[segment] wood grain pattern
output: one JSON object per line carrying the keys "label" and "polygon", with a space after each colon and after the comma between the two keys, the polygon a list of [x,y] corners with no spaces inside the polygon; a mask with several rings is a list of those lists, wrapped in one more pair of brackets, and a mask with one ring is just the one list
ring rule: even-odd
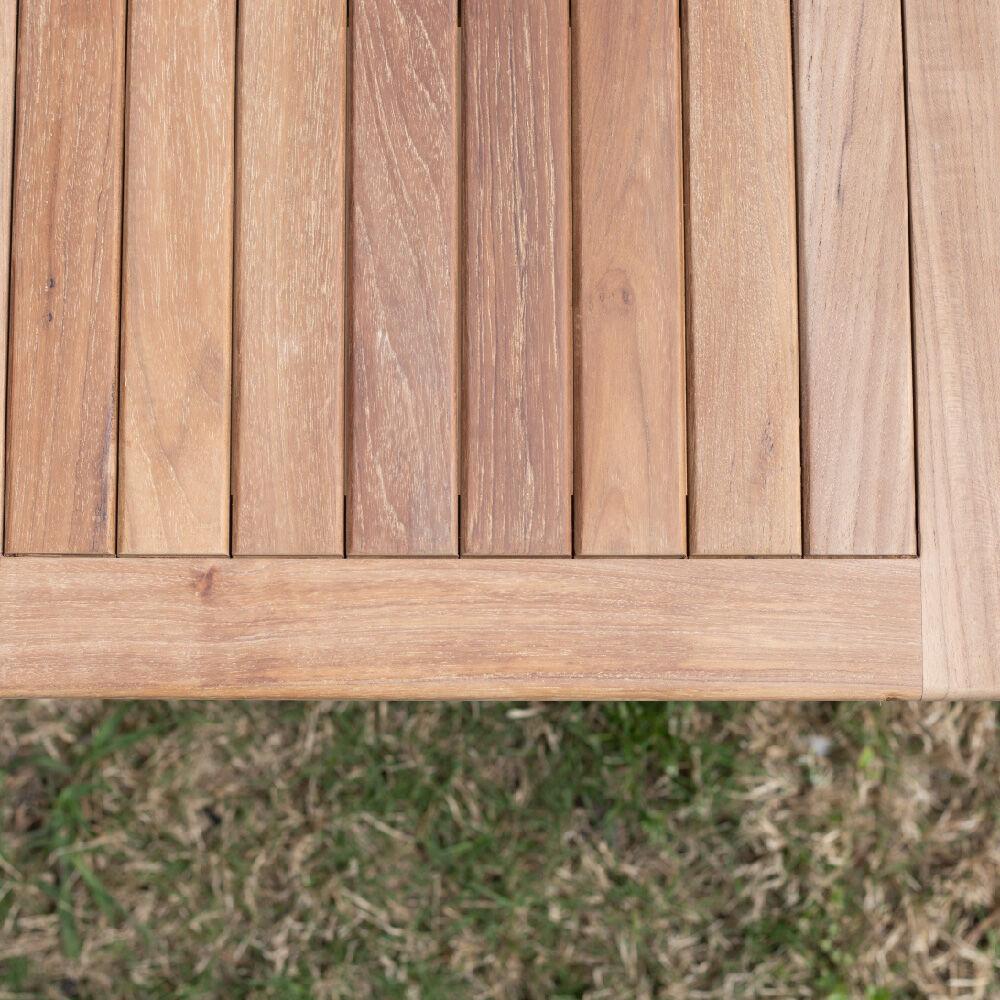
{"label": "wood grain pattern", "polygon": [[684,2],[685,94],[687,109],[687,242],[690,552],[699,555],[789,555],[801,552],[796,243],[790,8],[786,0],[745,3],[740,0],[720,0],[712,3]]}
{"label": "wood grain pattern", "polygon": [[470,698],[872,698],[920,696],[920,568],[915,560],[328,560],[140,560],[6,559],[0,566],[0,600],[6,625],[0,632],[0,695],[10,696]]}
{"label": "wood grain pattern", "polygon": [[598,0],[578,0],[574,8],[574,197],[577,367],[575,494],[576,553],[581,554],[683,555],[687,551],[682,156],[678,0],[627,0],[617,5]]}
{"label": "wood grain pattern", "polygon": [[[17,20],[17,0],[0,0],[0,233],[8,233],[10,229],[15,102],[16,42]],[[5,428],[6,422],[8,303],[9,282],[0,278],[0,428]],[[6,447],[4,431],[0,429],[0,520],[4,518]],[[0,238],[0,275],[9,275],[9,260],[10,240]]]}
{"label": "wood grain pattern", "polygon": [[458,490],[458,261],[457,0],[355,0],[352,8],[353,64],[352,213],[351,229],[352,329],[350,376],[348,554],[452,555],[458,552],[457,494]]}
{"label": "wood grain pattern", "polygon": [[336,555],[343,552],[344,154],[346,101],[346,0],[303,0],[275,5],[261,0],[244,0],[240,7],[234,330],[233,547],[234,554]]}
{"label": "wood grain pattern", "polygon": [[570,314],[569,16],[567,0],[513,0],[505,5],[486,0],[469,0],[463,5],[465,148],[465,359],[463,377],[463,552],[470,555],[569,554],[571,550],[572,432],[572,376]]}
{"label": "wood grain pattern", "polygon": [[913,412],[905,125],[900,4],[871,4],[861,0],[801,0],[795,5],[799,192],[803,497],[806,552],[816,555],[912,555],[916,554]]}
{"label": "wood grain pattern", "polygon": [[125,1],[86,5],[65,0],[31,0],[22,4],[19,25],[18,98],[13,211],[6,550],[17,553],[112,554],[115,548],[119,318],[125,51]]}
{"label": "wood grain pattern", "polygon": [[997,181],[1000,146],[1000,0],[955,4],[907,0],[905,14],[907,56],[919,496],[920,549],[922,570],[925,691],[928,697],[996,698],[1000,693],[1000,318],[1000,185]]}
{"label": "wood grain pattern", "polygon": [[124,272],[122,286],[119,549],[123,554],[223,554],[229,551],[231,357],[232,350],[233,178],[235,36],[235,0],[133,0],[129,13]]}

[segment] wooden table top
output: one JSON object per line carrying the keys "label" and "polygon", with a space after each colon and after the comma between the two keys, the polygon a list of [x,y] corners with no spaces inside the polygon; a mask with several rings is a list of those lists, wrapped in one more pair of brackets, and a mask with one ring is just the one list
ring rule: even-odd
{"label": "wooden table top", "polygon": [[0,227],[11,280],[0,296],[3,524],[0,564],[0,695],[497,698],[1000,698],[1000,2],[719,0],[310,0],[275,5],[261,0],[0,0]]}

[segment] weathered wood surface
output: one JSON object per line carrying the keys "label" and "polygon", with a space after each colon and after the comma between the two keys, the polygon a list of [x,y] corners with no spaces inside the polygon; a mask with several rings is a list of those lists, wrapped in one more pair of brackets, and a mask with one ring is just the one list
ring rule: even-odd
{"label": "weathered wood surface", "polygon": [[346,95],[346,0],[312,0],[275,4],[260,0],[242,0],[239,17],[239,41],[234,312],[233,497],[233,553],[241,555],[321,555],[343,553],[344,174]]}
{"label": "weathered wood surface", "polygon": [[578,0],[574,7],[574,262],[576,286],[575,531],[577,555],[684,555],[687,546],[683,214],[679,23],[677,0],[627,0],[619,5],[596,0]]}
{"label": "weathered wood surface", "polygon": [[462,551],[470,555],[569,555],[571,550],[572,422],[571,267],[569,77],[569,0],[513,0],[505,5],[488,0],[468,0],[463,4],[465,159],[465,345],[463,422]]}
{"label": "weathered wood surface", "polygon": [[235,27],[235,0],[132,0],[129,11],[127,122],[122,300],[119,504],[119,551],[125,554],[221,554],[229,552],[232,316]]}
{"label": "weathered wood surface", "polygon": [[[1000,2],[886,4],[647,0],[610,5],[569,0],[466,0],[458,30],[456,0],[355,0],[349,29],[345,0],[303,0],[287,8],[233,0],[0,1],[0,229],[0,273],[11,272],[0,296],[0,393],[5,558],[0,559],[0,695],[663,698],[1000,696],[1000,104]],[[344,555],[358,555],[553,556],[546,559],[253,558],[257,555]],[[573,490],[577,555],[698,555],[699,559],[571,559]],[[114,553],[176,558],[83,560],[73,554]],[[714,556],[797,556],[845,558],[723,559]]]}
{"label": "weathered wood surface", "polygon": [[684,52],[687,143],[687,243],[690,550],[693,555],[793,555],[801,552],[798,343],[795,196],[790,9],[787,0],[721,0],[711,3],[689,0],[684,5]]}
{"label": "weathered wood surface", "polygon": [[912,555],[916,553],[913,411],[905,124],[901,16],[899,3],[867,3],[863,0],[800,0],[795,7],[797,86],[798,194],[801,256],[800,269],[804,531],[806,553],[816,555]]}
{"label": "weathered wood surface", "polygon": [[475,698],[856,698],[918,697],[921,691],[919,566],[915,560],[377,560],[137,560],[5,559],[0,564],[0,603],[5,613],[0,638],[0,695],[13,696]]}
{"label": "weathered wood surface", "polygon": [[347,536],[349,554],[454,555],[458,553],[458,280],[458,17],[456,0],[354,0],[352,10],[353,64],[351,276],[352,332],[350,347],[349,467]]}
{"label": "weathered wood surface", "polygon": [[12,243],[6,551],[18,553],[107,554],[115,552],[119,322],[125,49],[125,0],[101,4],[68,3],[63,0],[32,0],[21,4],[19,27],[18,94]]}
{"label": "weathered wood surface", "polygon": [[925,690],[928,697],[1000,698],[1000,267],[1000,74],[1000,0],[945,5],[931,0],[906,0],[905,13],[907,55],[919,497],[920,550],[922,571]]}
{"label": "weathered wood surface", "polygon": [[[15,98],[16,38],[17,22],[17,0],[0,0],[0,232],[10,232]],[[6,450],[5,431],[7,368],[8,301],[9,283],[0,278],[0,365],[0,429],[0,456],[0,520],[4,516]],[[9,274],[9,240],[0,239],[0,275]]]}

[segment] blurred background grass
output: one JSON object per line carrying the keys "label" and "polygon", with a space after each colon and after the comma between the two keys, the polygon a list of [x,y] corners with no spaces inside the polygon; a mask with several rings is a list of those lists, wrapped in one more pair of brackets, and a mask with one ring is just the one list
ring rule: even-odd
{"label": "blurred background grass", "polygon": [[131,998],[602,998],[815,997],[830,998],[991,997],[1000,967],[997,709],[988,705],[446,705],[411,705],[33,702],[0,704],[0,998]]}

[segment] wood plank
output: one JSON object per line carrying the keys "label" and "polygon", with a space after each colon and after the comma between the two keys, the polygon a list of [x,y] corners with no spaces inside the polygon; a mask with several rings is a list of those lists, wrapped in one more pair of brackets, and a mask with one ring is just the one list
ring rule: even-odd
{"label": "wood plank", "polygon": [[5,624],[0,633],[0,696],[440,698],[874,698],[919,696],[921,684],[919,564],[914,560],[441,560],[360,559],[356,560],[143,560],[5,559],[0,566],[0,600]]}
{"label": "wood plank", "polygon": [[465,359],[463,375],[463,553],[471,555],[569,554],[571,550],[572,417],[570,305],[569,26],[568,0],[512,0],[507,4],[470,0],[463,6],[465,143]]}
{"label": "wood plank", "polygon": [[687,542],[682,153],[678,0],[628,0],[614,5],[598,0],[578,0],[574,8],[574,197],[577,363],[575,523],[577,554],[684,555]]}
{"label": "wood plank", "polygon": [[54,0],[30,0],[21,5],[12,247],[6,550],[17,553],[112,554],[115,550],[118,366],[125,54],[125,0],[96,5]]}
{"label": "wood plank", "polygon": [[119,551],[124,554],[225,554],[229,549],[232,296],[235,0],[134,0],[129,11],[129,83],[127,113],[124,271],[122,284],[121,413],[119,516]]}
{"label": "wood plank", "polygon": [[795,5],[800,247],[801,364],[804,531],[806,551],[814,555],[916,555],[915,484],[905,122],[900,4],[849,0],[832,5],[821,0],[801,0]]}
{"label": "wood plank", "polygon": [[[15,99],[17,0],[0,0],[0,276],[9,274],[10,240],[4,237],[10,232]],[[0,279],[0,369],[0,428],[4,428],[6,423],[6,409],[8,304],[9,281]],[[4,429],[0,430],[0,522],[5,516],[5,481],[6,447]]]}
{"label": "wood plank", "polygon": [[453,555],[458,552],[458,259],[457,0],[355,0],[352,9],[353,61],[351,276],[352,317],[348,510],[348,554]]}
{"label": "wood plank", "polygon": [[1000,187],[997,183],[1000,141],[1000,0],[958,4],[906,0],[905,15],[907,57],[918,456],[920,548],[922,570],[925,692],[928,697],[997,698],[1000,693],[1000,319]]}
{"label": "wood plank", "polygon": [[787,0],[765,0],[759,3],[722,0],[715,3],[684,2],[684,33],[688,209],[687,213],[689,465],[690,552],[699,555],[789,555],[801,552],[796,241],[790,9]]}
{"label": "wood plank", "polygon": [[343,552],[344,158],[346,102],[346,0],[308,0],[276,5],[260,0],[244,0],[240,7],[236,249],[234,319],[233,551],[237,554],[337,555]]}

